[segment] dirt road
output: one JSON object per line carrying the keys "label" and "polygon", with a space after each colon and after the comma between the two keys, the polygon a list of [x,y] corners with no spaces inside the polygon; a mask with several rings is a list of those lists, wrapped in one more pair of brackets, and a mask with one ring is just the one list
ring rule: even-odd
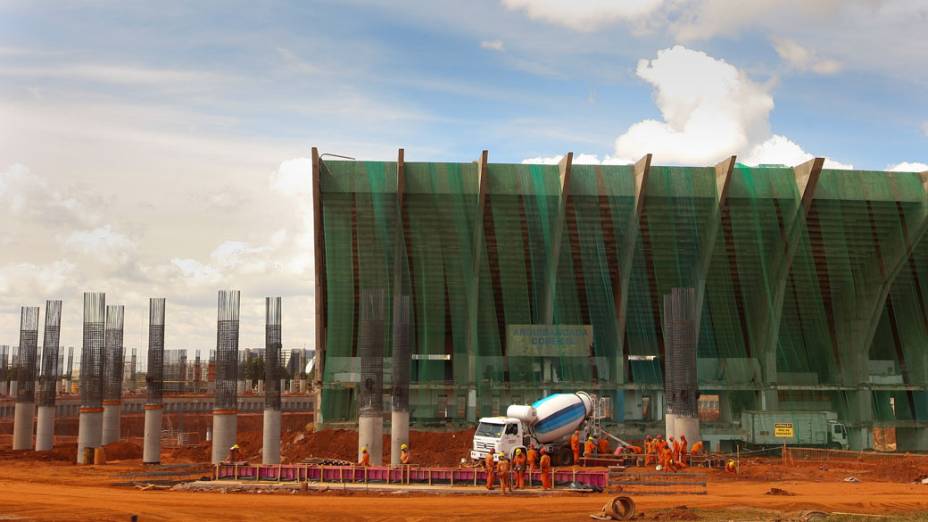
{"label": "dirt road", "polygon": [[[515,497],[451,497],[382,495],[378,496],[319,494],[236,494],[146,491],[111,485],[125,480],[126,472],[141,471],[140,465],[109,465],[104,468],[80,467],[68,464],[7,461],[0,464],[0,519],[81,520],[129,520],[130,514],[138,514],[141,521],[170,520],[263,520],[352,520],[375,521],[488,520],[487,514],[506,513],[505,520],[559,521],[590,520],[588,514],[599,510],[608,496],[600,495],[537,498]],[[657,510],[682,505],[692,508],[714,510],[775,510],[786,513],[807,509],[868,513],[904,513],[928,512],[928,486],[882,482],[857,483],[797,481],[775,482],[725,480],[711,483],[706,496],[640,497],[636,499],[640,511],[653,513]],[[771,496],[763,494],[773,485],[791,492],[794,496]]]}

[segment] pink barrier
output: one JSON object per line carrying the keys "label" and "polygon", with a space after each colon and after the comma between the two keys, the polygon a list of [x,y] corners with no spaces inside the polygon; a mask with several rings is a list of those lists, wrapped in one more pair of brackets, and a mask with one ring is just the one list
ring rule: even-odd
{"label": "pink barrier", "polygon": [[[291,481],[310,481],[327,483],[354,483],[415,484],[471,486],[480,486],[485,484],[486,472],[479,468],[446,468],[410,466],[400,467],[373,466],[369,467],[345,466],[323,466],[307,464],[274,465],[244,464],[218,464],[214,470],[214,479],[221,480]],[[608,472],[579,469],[562,469],[554,471],[554,485],[566,485],[572,483],[604,490],[608,481]],[[530,476],[527,472],[526,483],[535,486],[541,485],[541,474],[537,471]]]}

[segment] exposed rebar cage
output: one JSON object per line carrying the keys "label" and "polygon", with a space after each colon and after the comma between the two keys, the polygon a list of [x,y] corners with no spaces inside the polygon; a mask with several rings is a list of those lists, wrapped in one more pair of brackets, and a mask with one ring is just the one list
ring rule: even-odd
{"label": "exposed rebar cage", "polygon": [[80,377],[80,390],[81,406],[97,408],[102,406],[103,388],[103,376],[104,338],[106,315],[105,294],[97,292],[84,293],[83,318],[83,345],[81,354]]}
{"label": "exposed rebar cage", "polygon": [[150,298],[149,323],[148,364],[146,375],[147,399],[148,404],[161,404],[163,397],[163,365],[164,343],[165,298]]}
{"label": "exposed rebar cage", "polygon": [[396,411],[409,411],[409,388],[411,359],[410,346],[410,301],[409,296],[402,296],[394,306],[393,315],[393,331],[392,374],[392,408]]}
{"label": "exposed rebar cage", "polygon": [[358,349],[361,367],[361,388],[359,394],[359,414],[363,416],[377,416],[382,414],[383,408],[383,355],[385,292],[380,289],[363,292],[361,297]]}
{"label": "exposed rebar cage", "polygon": [[103,400],[121,400],[124,368],[123,330],[124,324],[124,309],[123,305],[106,306],[106,316],[103,375],[104,388],[103,393]]}
{"label": "exposed rebar cage", "polygon": [[17,385],[16,402],[35,402],[35,394],[36,360],[38,335],[39,307],[21,307],[21,319],[18,363],[17,368]]}
{"label": "exposed rebar cage", "polygon": [[68,392],[70,392],[70,386],[73,381],[73,355],[74,349],[73,345],[68,347],[67,366],[67,370],[66,377],[68,382],[69,388]]}
{"label": "exposed rebar cage", "polygon": [[664,296],[664,331],[667,349],[666,353],[664,386],[665,390],[666,413],[695,418],[698,414],[697,404],[698,394],[697,371],[697,346],[696,293],[694,288],[672,288],[671,293]]}
{"label": "exposed rebar cage", "polygon": [[266,297],[266,331],[265,354],[265,408],[279,410],[281,406],[281,394],[280,383],[283,376],[282,367],[281,308],[281,297]]}
{"label": "exposed rebar cage", "polygon": [[236,290],[221,290],[218,294],[217,349],[216,362],[216,409],[237,409],[238,352],[239,330],[239,312],[240,292]]}
{"label": "exposed rebar cage", "polygon": [[47,300],[46,305],[42,360],[42,365],[40,373],[37,400],[38,406],[54,406],[57,388],[57,383],[60,373],[59,347],[62,300]]}

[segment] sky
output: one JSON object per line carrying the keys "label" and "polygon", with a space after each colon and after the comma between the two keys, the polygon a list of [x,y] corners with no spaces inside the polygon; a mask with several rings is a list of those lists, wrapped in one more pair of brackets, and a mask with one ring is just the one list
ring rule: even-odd
{"label": "sky", "polygon": [[285,347],[313,347],[313,244],[309,187],[311,147],[360,159],[393,160],[402,146],[407,161],[472,161],[486,148],[491,162],[552,162],[571,150],[577,162],[629,163],[652,152],[655,164],[712,165],[735,153],[741,162],[796,164],[820,155],[834,168],[928,171],[928,3],[921,1],[678,0],[272,1],[0,1],[0,308],[0,344],[17,345],[21,305],[42,306],[45,299],[64,299],[61,345],[81,346],[81,292],[106,291],[107,303],[126,305],[125,346],[147,346],[147,298],[167,297],[166,347],[208,350],[215,347],[217,289],[241,289],[241,347],[263,346],[264,296],[283,296],[283,338]]}

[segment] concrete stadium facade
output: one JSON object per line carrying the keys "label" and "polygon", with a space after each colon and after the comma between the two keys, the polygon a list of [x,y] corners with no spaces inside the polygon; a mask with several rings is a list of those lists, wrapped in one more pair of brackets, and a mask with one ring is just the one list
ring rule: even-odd
{"label": "concrete stadium facade", "polygon": [[314,148],[312,181],[315,231],[317,419],[328,424],[356,419],[362,372],[357,350],[366,330],[359,327],[359,301],[366,291],[386,294],[386,327],[382,329],[384,392],[388,399],[391,388],[391,308],[403,296],[411,302],[410,412],[412,424],[466,423],[550,392],[584,390],[607,398],[612,420],[628,429],[653,430],[662,419],[664,338],[660,300],[675,287],[695,287],[699,305],[698,383],[703,396],[718,396],[718,418],[703,427],[720,438],[736,433],[741,410],[829,410],[847,425],[852,448],[870,447],[873,427],[895,428],[898,449],[928,451],[928,173],[830,170],[820,157],[798,166],[744,166],[731,157],[712,167],[653,166],[650,154],[633,165],[579,165],[567,154],[558,165],[490,164],[486,150],[477,161],[465,163],[405,163],[401,150],[397,161],[369,162],[324,159]]}

